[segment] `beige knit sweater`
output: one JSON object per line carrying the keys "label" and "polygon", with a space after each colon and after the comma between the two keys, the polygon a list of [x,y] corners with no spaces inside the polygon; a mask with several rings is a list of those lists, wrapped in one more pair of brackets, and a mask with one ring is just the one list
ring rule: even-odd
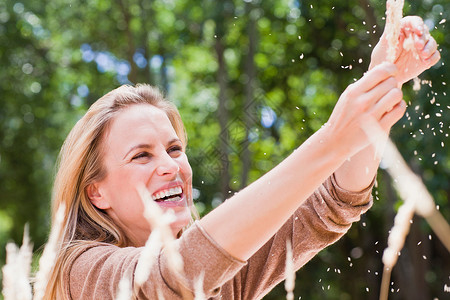
{"label": "beige knit sweater", "polygon": [[[204,290],[208,299],[260,299],[285,278],[285,255],[286,239],[292,239],[295,269],[299,269],[322,249],[338,240],[350,227],[352,222],[358,221],[360,217],[372,204],[371,190],[372,186],[361,192],[355,193],[341,189],[332,176],[310,197],[266,244],[246,262],[234,258],[227,253],[196,223],[177,240],[180,252],[184,260],[185,276],[184,282],[189,290],[193,291],[195,282],[200,274],[204,274]],[[126,274],[132,280],[141,249],[132,247],[121,248],[107,244],[99,243],[80,247],[69,263],[71,266],[69,274],[64,274],[69,299],[114,299],[120,279]],[[131,282],[136,299],[158,299],[158,293],[163,295],[166,300],[181,299],[179,285],[168,265],[167,257],[162,250],[156,265],[152,269],[148,281],[139,288]]]}

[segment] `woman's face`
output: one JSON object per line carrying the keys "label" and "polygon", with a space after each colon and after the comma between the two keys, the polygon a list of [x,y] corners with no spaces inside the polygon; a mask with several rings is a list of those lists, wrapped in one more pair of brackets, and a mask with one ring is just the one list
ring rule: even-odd
{"label": "woman's face", "polygon": [[175,236],[191,219],[187,195],[191,195],[192,183],[191,179],[192,173],[183,145],[171,124],[165,112],[158,108],[145,104],[132,105],[117,114],[103,140],[102,148],[103,154],[102,160],[107,174],[104,179],[92,185],[88,189],[89,196],[93,204],[107,213],[125,232],[127,236],[136,247],[144,245],[150,233],[150,227],[143,215],[144,207],[136,188],[139,185],[144,184],[156,202],[163,210],[172,209],[176,216],[176,221],[170,225]]}

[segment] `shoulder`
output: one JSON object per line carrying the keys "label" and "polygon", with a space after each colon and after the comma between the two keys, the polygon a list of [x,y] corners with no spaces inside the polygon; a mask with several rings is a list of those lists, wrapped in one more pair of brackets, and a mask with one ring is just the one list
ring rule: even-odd
{"label": "shoulder", "polygon": [[88,243],[85,243],[75,246],[68,258],[68,264],[71,276],[75,273],[83,272],[83,270],[90,270],[98,268],[112,267],[116,267],[124,262],[130,263],[138,260],[142,248],[128,247],[123,248],[106,243],[92,242]]}
{"label": "shoulder", "polygon": [[141,248],[130,247],[122,248],[106,243],[92,242],[88,242],[74,246],[67,258],[66,264],[65,282],[68,282],[67,291],[70,295],[76,298],[80,295],[87,296],[92,292],[88,290],[89,284],[95,282],[101,287],[114,286],[118,283],[123,274],[127,272],[133,272],[139,258]]}

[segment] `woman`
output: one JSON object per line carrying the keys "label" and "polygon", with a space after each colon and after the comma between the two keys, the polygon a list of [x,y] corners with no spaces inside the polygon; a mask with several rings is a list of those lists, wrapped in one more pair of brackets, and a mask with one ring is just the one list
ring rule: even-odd
{"label": "woman", "polygon": [[[370,194],[380,157],[376,145],[386,139],[390,129],[403,115],[406,106],[402,98],[401,85],[436,63],[440,58],[435,40],[431,38],[421,18],[409,17],[402,20],[401,46],[406,36],[414,33],[416,54],[398,48],[396,64],[381,63],[386,56],[386,39],[384,35],[373,52],[370,70],[358,81],[348,87],[341,96],[328,122],[279,165],[185,230],[192,221],[191,170],[185,153],[186,139],[181,119],[175,107],[164,99],[158,91],[146,85],[120,87],[99,99],[76,125],[67,138],[61,151],[59,169],[55,182],[53,200],[54,210],[64,202],[67,211],[59,239],[61,246],[54,271],[46,292],[48,299],[111,299],[115,297],[120,278],[128,278],[137,299],[156,299],[160,294],[166,299],[180,299],[182,293],[194,291],[194,282],[202,275],[205,297],[216,299],[259,299],[284,278],[285,245],[287,239],[292,240],[295,269],[299,268],[323,248],[339,239],[371,204]],[[139,286],[134,283],[134,272],[139,256],[151,230],[142,213],[143,205],[137,191],[137,186],[144,186],[162,210],[172,209],[176,216],[170,227],[184,264],[183,279],[171,271],[166,252],[162,249],[146,283]]]}

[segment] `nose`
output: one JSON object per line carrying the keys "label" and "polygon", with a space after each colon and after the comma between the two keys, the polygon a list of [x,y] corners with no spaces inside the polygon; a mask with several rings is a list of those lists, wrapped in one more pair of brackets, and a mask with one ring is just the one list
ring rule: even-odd
{"label": "nose", "polygon": [[156,170],[157,175],[162,176],[167,176],[176,175],[180,169],[178,164],[176,162],[168,153],[164,151],[159,157],[157,165]]}

